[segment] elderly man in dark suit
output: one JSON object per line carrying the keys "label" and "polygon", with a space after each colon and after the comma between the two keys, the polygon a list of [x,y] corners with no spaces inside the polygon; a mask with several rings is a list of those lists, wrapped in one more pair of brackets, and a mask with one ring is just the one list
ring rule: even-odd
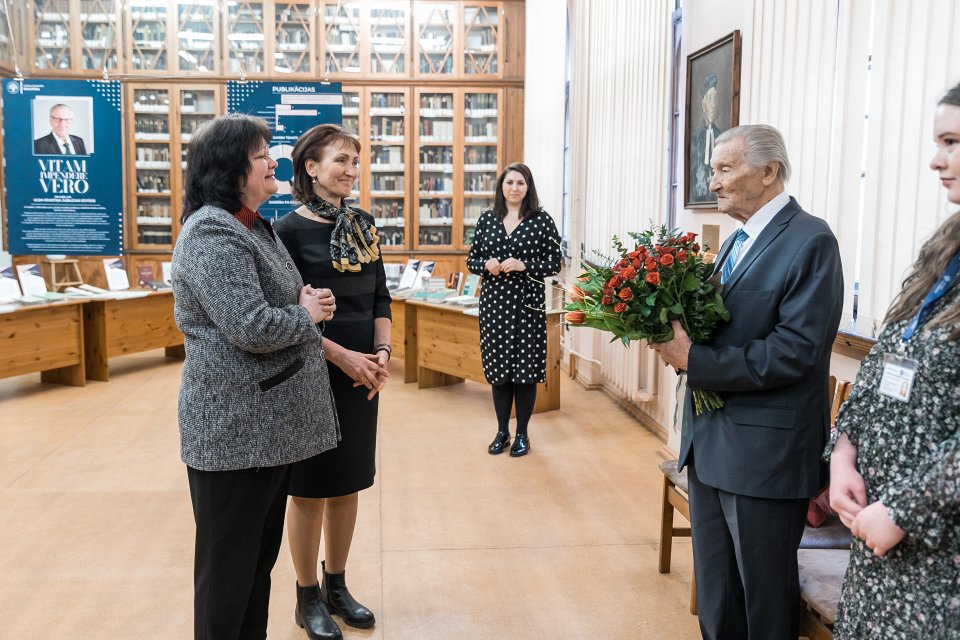
{"label": "elderly man in dark suit", "polygon": [[782,136],[775,128],[763,125],[747,125],[728,130],[719,137],[713,153],[711,189],[718,196],[718,208],[744,225],[723,244],[716,261],[731,322],[719,327],[707,344],[694,345],[676,321],[674,340],[654,346],[668,365],[688,372],[688,387],[717,391],[724,401],[724,407],[693,416],[689,389],[684,400],[684,422],[678,467],[688,467],[694,556],[700,626],[704,639],[785,640],[798,638],[800,618],[797,557],[808,501],[827,481],[821,455],[829,434],[828,380],[831,349],[840,318],[842,302],[842,271],[837,241],[826,223],[806,212],[783,190],[791,170]]}
{"label": "elderly man in dark suit", "polygon": [[50,116],[51,133],[34,140],[34,155],[87,155],[83,139],[69,133],[74,117],[74,112],[71,106],[61,103],[53,106],[50,111]]}

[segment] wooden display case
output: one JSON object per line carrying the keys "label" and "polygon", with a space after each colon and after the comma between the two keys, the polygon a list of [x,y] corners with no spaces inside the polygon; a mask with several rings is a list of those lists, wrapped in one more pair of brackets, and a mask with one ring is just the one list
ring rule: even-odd
{"label": "wooden display case", "polygon": [[414,5],[414,22],[415,76],[423,78],[450,78],[458,75],[457,61],[458,33],[458,5],[454,3],[443,3],[416,1]]}
{"label": "wooden display case", "polygon": [[9,7],[10,14],[8,17],[8,5],[4,3],[0,3],[0,67],[10,72],[14,75],[16,57],[14,47],[14,36],[19,43],[19,33],[11,34],[8,24],[19,25],[22,23],[19,15],[15,7]]}
{"label": "wooden display case", "polygon": [[371,87],[364,90],[366,106],[364,128],[368,133],[368,162],[363,163],[361,181],[364,186],[363,193],[367,210],[374,216],[379,233],[381,245],[386,251],[408,248],[407,213],[409,209],[408,185],[410,113],[409,104],[409,91],[403,88]]}
{"label": "wooden display case", "polygon": [[125,40],[126,70],[131,73],[141,73],[167,75],[174,73],[209,75],[219,75],[221,71],[219,43],[221,39],[219,4],[216,0],[169,0],[165,3],[154,0],[128,0],[126,33],[130,34]]}
{"label": "wooden display case", "polygon": [[277,79],[278,74],[293,77],[315,77],[315,59],[312,45],[315,38],[315,4],[309,0],[238,0],[227,3],[223,12],[225,40],[224,45],[224,60],[225,74]]}
{"label": "wooden display case", "polygon": [[503,94],[501,89],[467,89],[443,91],[416,89],[417,147],[419,156],[416,160],[414,176],[415,248],[419,250],[446,249],[466,249],[472,241],[473,231],[480,212],[493,206],[495,185],[499,169],[504,163],[502,112]]}
{"label": "wooden display case", "polygon": [[[81,73],[96,75],[121,69],[120,49],[121,37],[121,0],[33,0],[33,16],[32,43],[30,47],[31,68],[42,74],[66,74]],[[7,27],[4,18],[2,30],[6,35]]]}
{"label": "wooden display case", "polygon": [[189,85],[165,83],[127,84],[126,107],[128,149],[126,154],[128,182],[127,196],[128,249],[132,251],[172,251],[182,213],[181,199],[186,150],[193,133],[199,125],[223,112],[221,87],[213,85]]}

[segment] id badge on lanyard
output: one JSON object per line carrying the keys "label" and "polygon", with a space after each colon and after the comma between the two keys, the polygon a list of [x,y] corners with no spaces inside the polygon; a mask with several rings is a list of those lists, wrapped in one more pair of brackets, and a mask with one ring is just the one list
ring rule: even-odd
{"label": "id badge on lanyard", "polygon": [[883,370],[878,390],[881,395],[908,403],[919,368],[919,362],[902,355],[909,340],[913,337],[930,314],[930,307],[945,295],[954,284],[960,267],[960,253],[958,253],[949,264],[941,277],[924,299],[918,312],[903,332],[899,351],[901,355],[883,354]]}

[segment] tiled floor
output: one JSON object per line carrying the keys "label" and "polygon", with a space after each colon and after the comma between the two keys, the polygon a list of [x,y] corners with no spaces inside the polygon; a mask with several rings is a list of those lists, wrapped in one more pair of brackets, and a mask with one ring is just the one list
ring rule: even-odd
{"label": "tiled floor", "polygon": [[[656,452],[661,443],[600,392],[589,392],[565,378],[560,411],[535,416],[531,424],[532,454],[522,459],[489,456],[484,449],[496,430],[488,387],[472,383],[423,391],[402,383],[401,369],[393,363],[394,377],[381,402],[379,463],[377,485],[361,494],[361,514],[347,575],[353,593],[378,614],[375,629],[362,631],[344,627],[345,637],[393,640],[697,639],[696,618],[687,612],[691,568],[689,540],[675,541],[673,573],[661,575],[656,570],[661,479]],[[176,409],[180,365],[153,352],[111,361],[111,381],[75,388],[41,384],[37,374],[0,381],[0,637],[18,640],[153,638],[191,638],[193,523],[184,469],[179,460]],[[275,569],[269,635],[270,639],[305,639],[293,621],[294,575],[285,546]]]}

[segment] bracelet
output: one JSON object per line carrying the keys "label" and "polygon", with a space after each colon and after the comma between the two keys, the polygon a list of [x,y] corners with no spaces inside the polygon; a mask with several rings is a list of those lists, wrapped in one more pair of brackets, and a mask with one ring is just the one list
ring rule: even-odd
{"label": "bracelet", "polygon": [[390,345],[385,343],[375,345],[374,352],[375,354],[381,351],[386,351],[388,355],[388,362],[392,356],[392,349]]}

